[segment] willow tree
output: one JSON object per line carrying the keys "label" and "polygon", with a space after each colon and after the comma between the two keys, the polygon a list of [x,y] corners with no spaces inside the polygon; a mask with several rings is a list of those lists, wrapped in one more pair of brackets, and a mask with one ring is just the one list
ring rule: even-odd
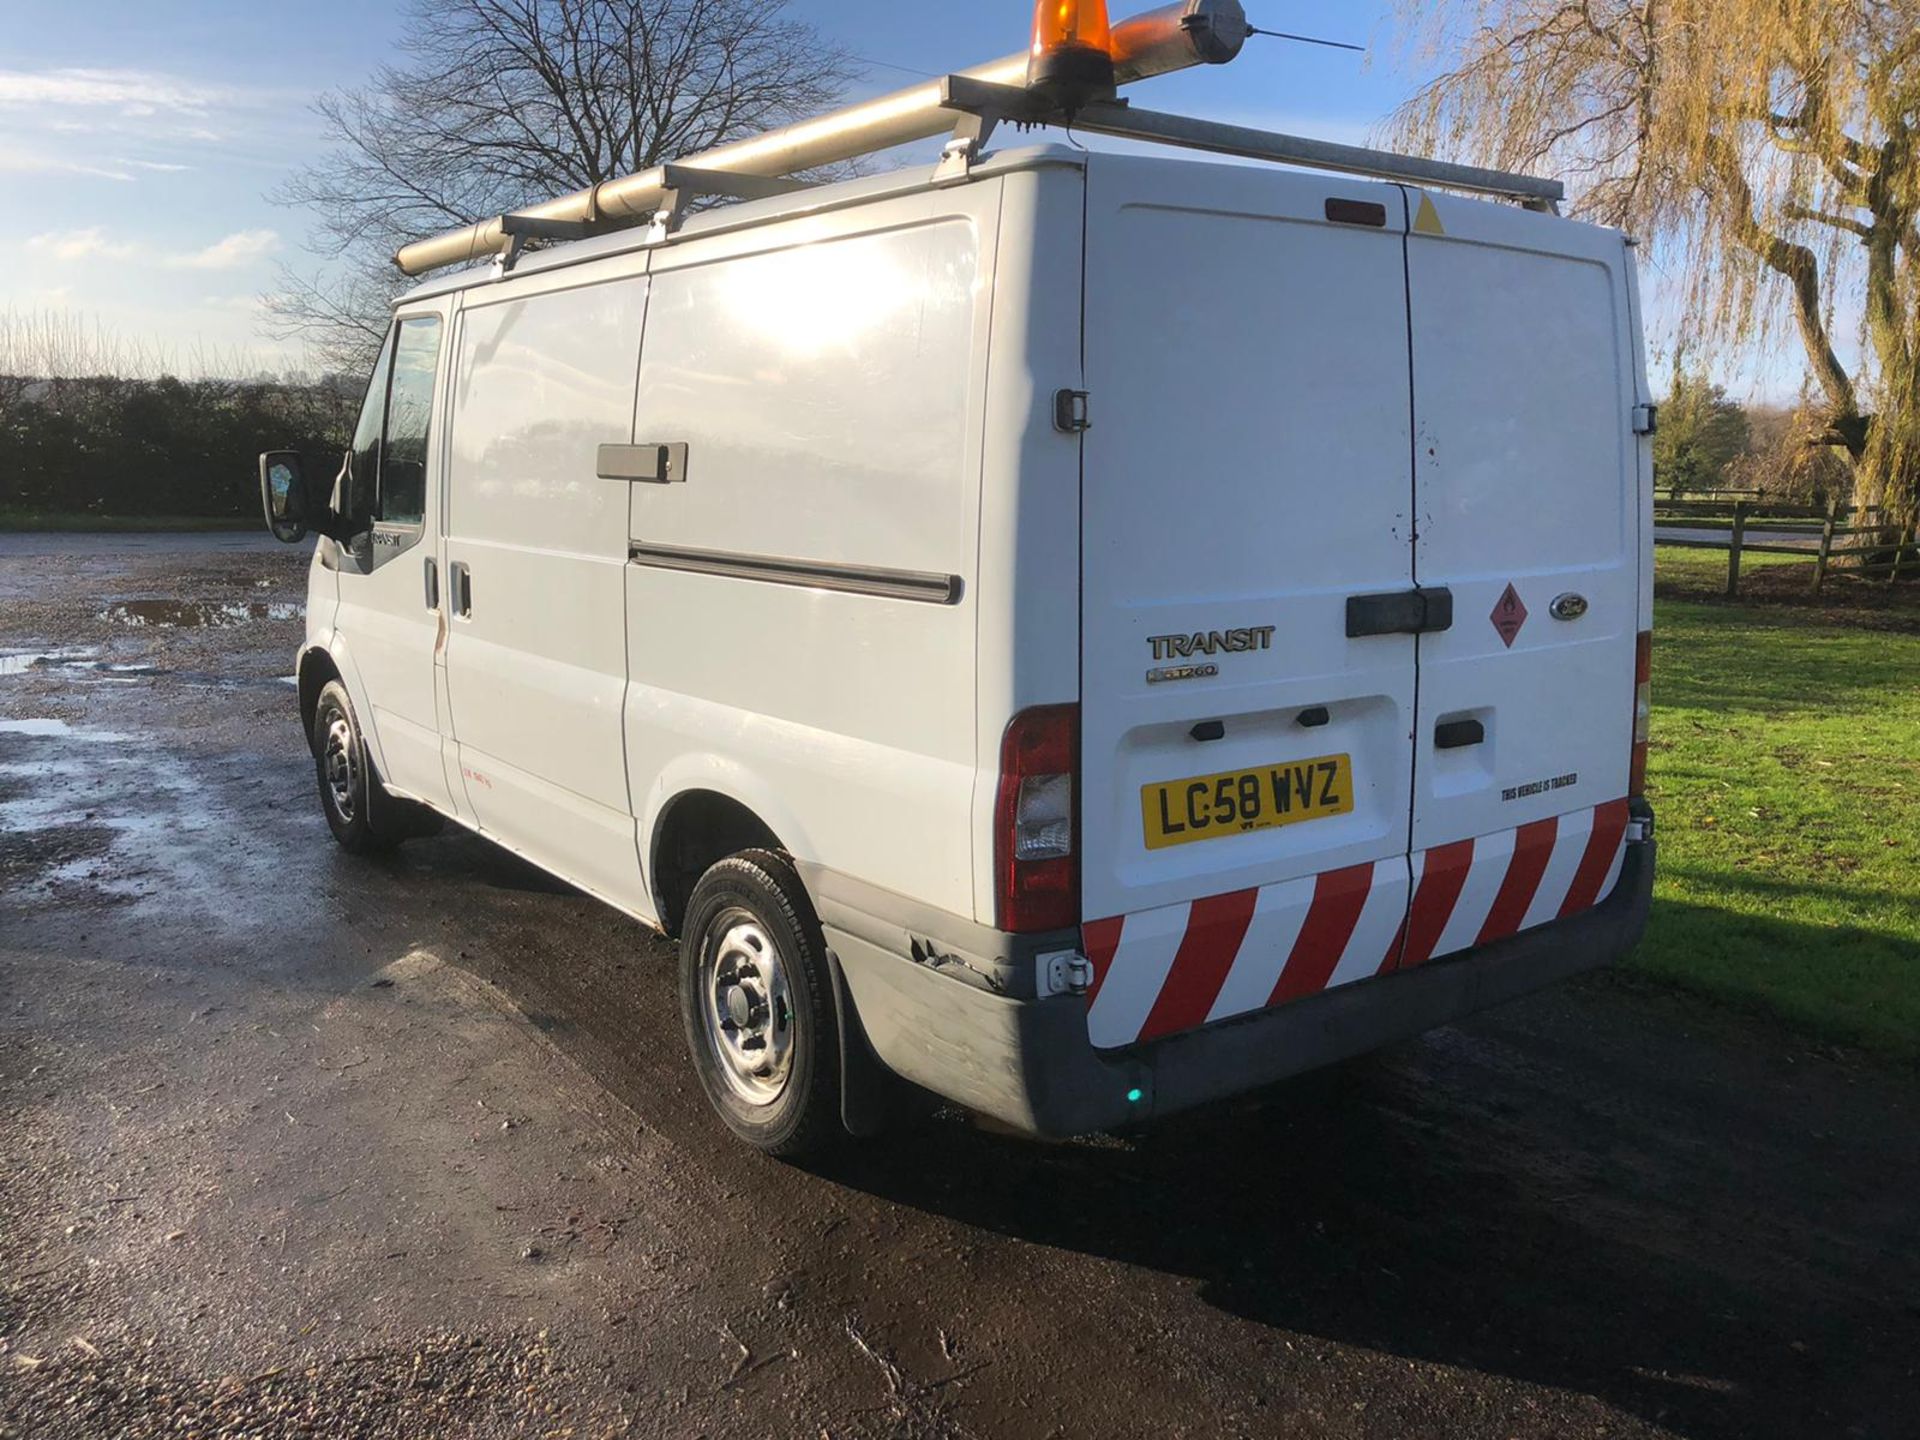
{"label": "willow tree", "polygon": [[1804,352],[1820,415],[1811,439],[1852,457],[1856,495],[1911,524],[1920,486],[1920,0],[1401,0],[1424,52],[1445,68],[1395,116],[1398,141],[1509,168],[1555,170],[1571,180],[1577,213],[1646,237],[1663,266],[1683,278],[1688,343],[1761,348],[1791,332]]}

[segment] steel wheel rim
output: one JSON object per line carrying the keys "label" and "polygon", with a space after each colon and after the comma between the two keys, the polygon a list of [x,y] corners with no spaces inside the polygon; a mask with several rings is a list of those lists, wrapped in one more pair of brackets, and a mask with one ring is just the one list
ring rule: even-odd
{"label": "steel wheel rim", "polygon": [[729,1089],[741,1100],[755,1107],[771,1106],[783,1095],[792,1069],[794,1031],[791,993],[780,952],[759,920],[744,909],[734,908],[721,913],[710,926],[703,950],[699,978],[700,1002],[708,1046]]}
{"label": "steel wheel rim", "polygon": [[336,712],[329,723],[323,744],[322,759],[324,780],[331,803],[343,821],[351,822],[354,818],[357,770],[355,745],[351,725],[345,716]]}

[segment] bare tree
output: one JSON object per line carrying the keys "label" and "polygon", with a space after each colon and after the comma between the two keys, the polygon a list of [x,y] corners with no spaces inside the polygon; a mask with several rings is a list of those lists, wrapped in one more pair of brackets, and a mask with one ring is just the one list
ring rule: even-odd
{"label": "bare tree", "polygon": [[[1783,321],[1796,338],[1822,401],[1815,441],[1852,457],[1860,499],[1884,502],[1910,523],[1920,503],[1920,0],[1401,0],[1411,23],[1446,67],[1397,117],[1399,139],[1511,166],[1552,166],[1577,177],[1581,212],[1649,237],[1687,276],[1688,335],[1728,346],[1764,346]],[[1849,357],[1842,324],[1858,325],[1859,360]]]}
{"label": "bare tree", "polygon": [[786,0],[413,0],[397,64],[381,67],[365,87],[328,93],[315,106],[334,145],[323,160],[292,175],[273,198],[314,212],[313,250],[328,262],[315,272],[283,271],[281,290],[268,301],[282,333],[308,337],[325,363],[362,368],[386,327],[385,307],[404,283],[389,258],[405,241],[619,177],[814,113],[832,102],[854,73],[844,52],[786,13]]}

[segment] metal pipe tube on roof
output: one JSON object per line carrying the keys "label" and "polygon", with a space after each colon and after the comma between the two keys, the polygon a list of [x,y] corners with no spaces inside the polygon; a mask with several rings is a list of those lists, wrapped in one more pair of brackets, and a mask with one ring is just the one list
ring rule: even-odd
{"label": "metal pipe tube on roof", "polygon": [[[953,128],[954,113],[942,107],[941,81],[936,80],[751,138],[722,145],[677,162],[695,168],[762,177],[785,176],[945,133]],[[1203,64],[1223,64],[1237,57],[1250,31],[1240,0],[1178,0],[1113,25],[1112,38],[1117,83],[1126,84]],[[667,189],[665,167],[656,167],[515,212],[536,220],[575,222],[603,220],[631,223],[652,219]],[[504,252],[510,243],[501,216],[401,247],[394,260],[408,276]],[[1025,86],[1029,56],[1023,52],[960,73],[1001,85]]]}

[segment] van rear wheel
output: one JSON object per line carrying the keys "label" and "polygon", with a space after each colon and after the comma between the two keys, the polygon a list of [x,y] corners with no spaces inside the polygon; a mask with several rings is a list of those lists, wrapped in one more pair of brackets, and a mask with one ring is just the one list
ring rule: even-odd
{"label": "van rear wheel", "polygon": [[824,938],[798,877],[785,859],[769,851],[748,851],[717,862],[699,880],[688,903],[681,941],[680,993],[683,1022],[695,1067],[710,1102],[733,1134],[764,1152],[792,1159],[817,1152],[845,1136],[840,1120],[838,1038]]}

